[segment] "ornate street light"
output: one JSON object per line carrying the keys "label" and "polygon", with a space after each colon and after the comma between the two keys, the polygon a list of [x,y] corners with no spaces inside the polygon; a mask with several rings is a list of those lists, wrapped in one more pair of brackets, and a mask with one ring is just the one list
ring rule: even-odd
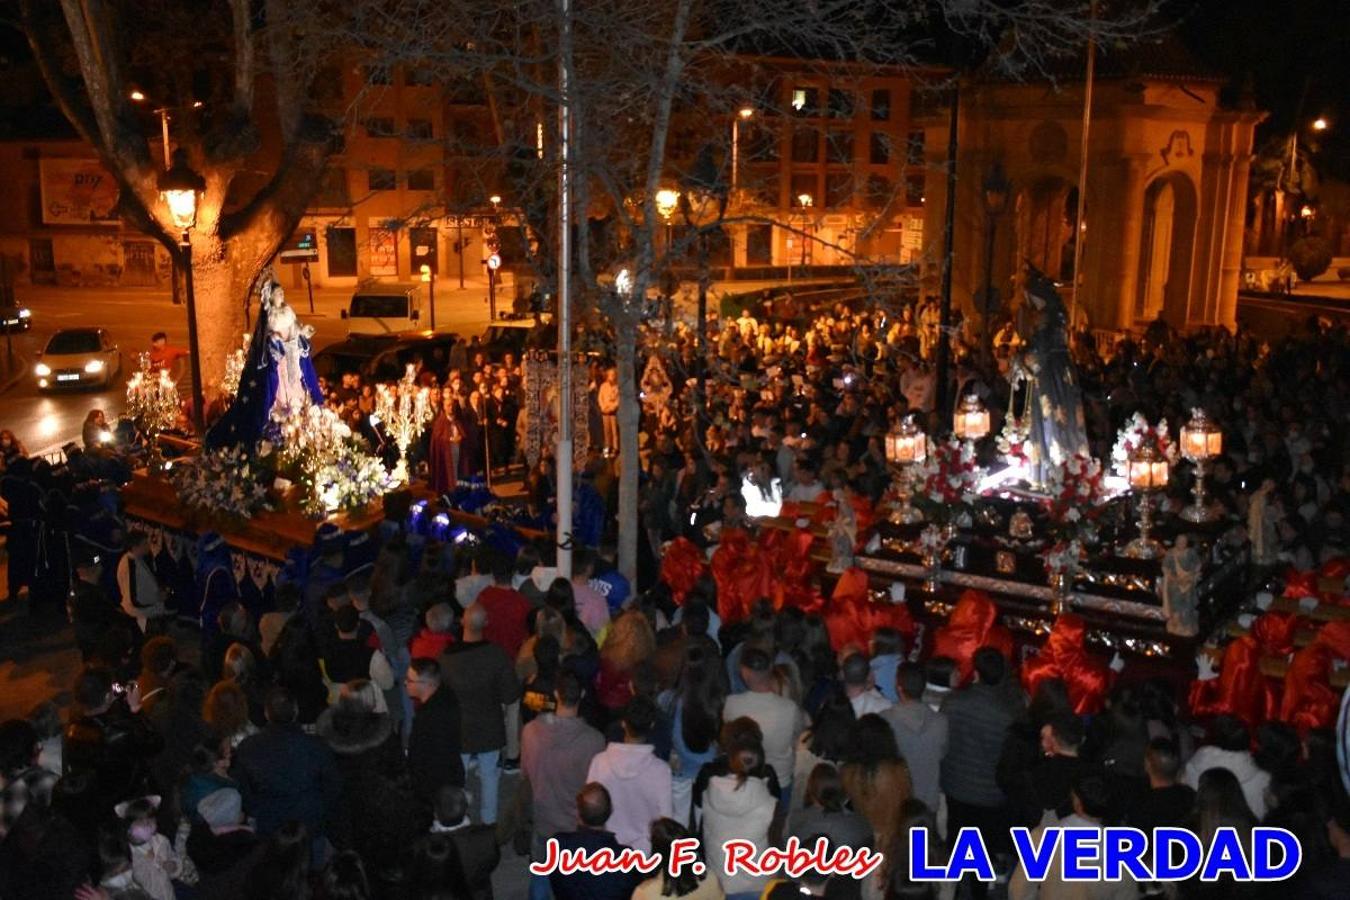
{"label": "ornate street light", "polygon": [[884,445],[886,458],[893,470],[900,504],[891,514],[890,521],[894,524],[910,524],[924,521],[922,512],[912,505],[912,468],[926,461],[928,449],[927,436],[915,422],[913,415],[907,415],[885,436]]}
{"label": "ornate street light", "polygon": [[1163,553],[1163,546],[1151,537],[1153,495],[1167,486],[1169,478],[1169,463],[1151,444],[1144,444],[1130,455],[1127,465],[1128,479],[1131,489],[1140,495],[1139,536],[1128,544],[1125,550],[1127,556],[1138,559],[1155,559]]}
{"label": "ornate street light", "polygon": [[991,429],[989,412],[976,394],[967,394],[959,405],[953,416],[953,432],[958,439],[973,444],[988,435]]}
{"label": "ornate street light", "polygon": [[1204,479],[1207,462],[1221,455],[1223,446],[1223,434],[1218,425],[1209,418],[1203,409],[1195,408],[1191,419],[1180,431],[1181,452],[1184,457],[1195,464],[1195,482],[1193,490],[1193,502],[1179,513],[1187,522],[1202,523],[1212,521],[1217,517],[1214,511],[1207,506]]}
{"label": "ornate street light", "polygon": [[192,380],[193,422],[199,435],[205,435],[204,413],[205,409],[193,281],[192,253],[190,230],[195,226],[199,196],[205,189],[205,179],[190,167],[185,148],[179,147],[172,153],[172,165],[157,179],[157,185],[174,224],[180,231],[178,246],[183,269],[188,321],[190,363]]}

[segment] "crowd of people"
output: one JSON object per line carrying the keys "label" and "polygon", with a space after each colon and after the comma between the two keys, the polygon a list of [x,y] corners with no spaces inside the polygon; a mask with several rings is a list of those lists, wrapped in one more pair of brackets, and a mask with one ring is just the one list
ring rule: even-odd
{"label": "crowd of people", "polygon": [[[902,415],[915,412],[933,434],[951,411],[938,409],[932,311],[833,309],[798,318],[769,306],[710,323],[708,359],[686,327],[646,335],[672,385],[643,414],[642,559],[635,585],[615,571],[613,376],[598,364],[591,375],[593,459],[586,474],[607,513],[594,551],[578,550],[572,579],[556,579],[549,548],[480,552],[387,529],[374,568],[347,572],[340,549],[320,544],[307,581],[279,585],[273,609],[225,602],[196,635],[172,624],[172,604],[146,605],[157,585],[141,539],[126,540],[126,555],[71,551],[68,608],[85,661],[64,717],[50,703],[0,727],[0,765],[5,787],[0,897],[486,898],[503,852],[546,859],[551,838],[563,849],[634,848],[664,857],[681,837],[702,837],[706,873],[529,876],[531,898],[864,896],[1176,897],[1341,896],[1350,867],[1350,781],[1331,732],[1189,714],[1178,678],[1121,679],[1099,715],[1076,715],[1063,679],[1043,679],[1028,697],[1014,660],[990,646],[956,661],[885,628],[837,647],[820,615],[759,601],[743,621],[721,621],[715,580],[704,576],[679,601],[657,577],[662,546],[679,536],[709,547],[726,527],[748,528],[742,482],[803,502],[832,496],[878,505],[891,485],[881,441]],[[1225,454],[1213,464],[1209,487],[1231,530],[1266,545],[1270,562],[1305,570],[1346,554],[1350,487],[1346,439],[1350,336],[1313,323],[1287,341],[1215,329],[1178,337],[1161,325],[1112,345],[1079,334],[1074,346],[1094,455],[1108,458],[1117,427],[1135,410],[1177,428],[1201,405],[1225,430]],[[1221,827],[1285,826],[1299,836],[1305,859],[1293,883],[1071,884],[1031,881],[1012,861],[1009,826],[1189,826],[1206,841]],[[495,458],[518,460],[519,366],[470,358],[420,365],[418,381],[442,390],[423,454],[440,491]],[[765,848],[790,838],[882,850],[885,862],[869,879],[724,875],[720,847],[738,837]],[[985,354],[973,322],[958,323],[951,398],[976,392],[997,415],[1011,400],[1000,370],[1017,338],[1002,322]],[[911,829],[927,827],[927,859],[943,860],[959,827],[976,827],[998,860],[998,881],[940,885],[910,880]],[[0,496],[28,522],[58,479],[0,434],[7,467]],[[375,389],[349,376],[324,386],[328,403],[356,425],[369,422]],[[25,589],[26,544],[10,535],[11,597]],[[547,458],[528,474],[534,506],[551,501]],[[1188,500],[1187,475],[1178,472],[1161,504],[1163,516]],[[501,451],[469,435],[484,418],[500,424]],[[699,376],[707,392],[693,412]]]}

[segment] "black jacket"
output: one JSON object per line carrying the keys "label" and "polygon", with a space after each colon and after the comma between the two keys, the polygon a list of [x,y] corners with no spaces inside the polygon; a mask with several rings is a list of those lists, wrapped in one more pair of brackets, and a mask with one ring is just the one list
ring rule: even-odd
{"label": "black jacket", "polygon": [[332,752],[323,741],[302,731],[298,725],[270,724],[260,732],[244,740],[235,751],[231,775],[239,783],[246,811],[256,819],[258,833],[266,838],[286,822],[294,818],[304,823],[314,835],[325,834],[337,810],[341,795],[340,775]]}
{"label": "black jacket", "polygon": [[143,793],[147,787],[150,760],[163,749],[163,740],[144,719],[127,711],[120,701],[104,713],[79,718],[67,727],[64,734],[63,767],[66,776],[85,771],[95,778],[97,797],[104,808],[110,808],[117,803]]}
{"label": "black jacket", "polygon": [[[595,875],[584,872],[564,875],[556,870],[548,876],[555,900],[627,900],[645,875],[631,873],[611,873]],[[626,848],[618,842],[612,832],[584,829],[577,831],[560,833],[553,836],[562,851],[584,849],[591,855],[603,848],[610,848],[616,856]]]}
{"label": "black jacket", "polygon": [[447,784],[464,787],[465,775],[460,756],[461,749],[459,704],[453,690],[443,683],[432,696],[415,711],[408,748],[408,763],[415,793],[427,803],[431,802],[438,788]]}

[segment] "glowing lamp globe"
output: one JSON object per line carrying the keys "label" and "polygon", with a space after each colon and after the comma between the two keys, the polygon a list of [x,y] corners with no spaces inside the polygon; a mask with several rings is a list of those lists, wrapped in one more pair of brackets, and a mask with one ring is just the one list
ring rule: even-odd
{"label": "glowing lamp globe", "polygon": [[669,219],[678,205],[680,195],[678,191],[671,189],[663,189],[656,192],[655,201],[658,214],[664,219]]}
{"label": "glowing lamp globe", "polygon": [[173,152],[171,167],[159,176],[157,183],[159,191],[169,210],[170,216],[177,228],[185,231],[195,225],[198,195],[205,190],[205,179],[189,167],[186,151],[180,147]]}
{"label": "glowing lamp globe", "polygon": [[1207,415],[1203,409],[1194,409],[1191,420],[1180,430],[1181,451],[1183,456],[1192,461],[1197,461],[1213,459],[1222,453],[1223,443],[1223,435],[1221,429]]}
{"label": "glowing lamp globe", "polygon": [[912,416],[907,416],[892,430],[885,437],[885,454],[888,462],[897,465],[909,465],[923,462],[927,455],[927,436],[915,423]]}
{"label": "glowing lamp globe", "polygon": [[990,413],[975,394],[965,396],[954,415],[953,430],[959,440],[976,442],[990,433]]}
{"label": "glowing lamp globe", "polygon": [[1129,484],[1133,490],[1142,492],[1157,491],[1167,486],[1169,478],[1169,466],[1167,460],[1159,454],[1153,446],[1144,445],[1130,455],[1127,463]]}

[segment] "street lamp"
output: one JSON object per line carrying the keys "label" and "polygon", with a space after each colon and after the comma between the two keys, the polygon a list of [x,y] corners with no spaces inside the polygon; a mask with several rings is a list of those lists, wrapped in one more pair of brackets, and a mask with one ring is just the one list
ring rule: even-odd
{"label": "street lamp", "polygon": [[999,305],[993,282],[993,269],[997,227],[997,222],[1006,209],[1010,190],[1010,186],[1000,163],[996,161],[985,177],[982,196],[986,219],[985,282],[980,305],[983,327],[982,349],[987,352],[989,348],[990,319]]}
{"label": "street lamp", "polygon": [[739,151],[739,137],[740,123],[753,117],[755,110],[750,107],[743,107],[738,112],[732,123],[731,182],[731,197],[736,198],[738,189]]}
{"label": "street lamp", "polygon": [[658,190],[655,196],[656,211],[665,224],[666,242],[666,253],[670,252],[673,243],[672,228],[672,217],[679,204],[680,192],[676,190],[667,188]]}
{"label": "street lamp", "polygon": [[[798,195],[796,199],[802,211],[802,241],[800,265],[804,269],[806,264],[807,250],[807,245],[809,238],[809,227],[810,223],[809,212],[813,204],[813,195],[804,192]],[[789,281],[791,281],[791,261],[789,257]]]}
{"label": "street lamp", "polygon": [[1312,129],[1319,132],[1326,130],[1329,126],[1328,120],[1324,117],[1317,117],[1312,123]]}
{"label": "street lamp", "polygon": [[204,435],[204,400],[193,281],[192,256],[190,233],[195,224],[199,195],[205,190],[205,179],[191,168],[188,162],[186,150],[180,147],[174,151],[171,166],[159,176],[157,183],[160,193],[168,208],[171,220],[180,233],[179,248],[180,263],[183,268],[188,321],[189,349],[192,381],[193,421],[198,434]]}

